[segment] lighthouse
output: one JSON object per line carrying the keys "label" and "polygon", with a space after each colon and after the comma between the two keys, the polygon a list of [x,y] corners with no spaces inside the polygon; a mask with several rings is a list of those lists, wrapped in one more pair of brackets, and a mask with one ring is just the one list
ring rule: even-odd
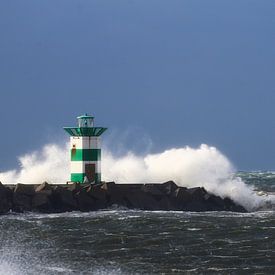
{"label": "lighthouse", "polygon": [[86,114],[77,117],[78,123],[78,127],[64,127],[64,129],[70,136],[70,144],[71,166],[71,182],[90,183],[99,183],[101,180],[101,145],[100,136],[108,129],[103,127],[94,127],[94,117]]}

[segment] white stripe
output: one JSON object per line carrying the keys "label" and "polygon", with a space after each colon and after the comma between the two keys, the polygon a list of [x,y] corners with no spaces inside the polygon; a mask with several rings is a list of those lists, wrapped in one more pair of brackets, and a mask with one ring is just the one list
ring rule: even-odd
{"label": "white stripe", "polygon": [[95,164],[95,173],[101,173],[101,161],[96,161],[98,162],[92,161],[83,161],[85,162],[79,161],[72,161],[71,164],[71,173],[85,173],[85,164]]}
{"label": "white stripe", "polygon": [[84,173],[83,168],[83,162],[79,161],[72,161],[71,164],[71,173]]}
{"label": "white stripe", "polygon": [[71,148],[78,149],[100,149],[100,138],[98,137],[76,137],[72,136],[70,140],[71,140]]}

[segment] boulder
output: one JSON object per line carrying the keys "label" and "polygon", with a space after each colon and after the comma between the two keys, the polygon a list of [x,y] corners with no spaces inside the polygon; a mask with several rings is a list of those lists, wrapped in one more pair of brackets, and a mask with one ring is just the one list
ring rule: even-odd
{"label": "boulder", "polygon": [[162,193],[159,187],[159,184],[144,184],[141,188],[142,191],[146,193],[148,193],[158,199],[160,199],[163,195],[163,191]]}
{"label": "boulder", "polygon": [[35,193],[34,186],[32,185],[18,183],[15,188],[13,194],[13,207],[12,207],[15,212],[19,212],[30,211],[32,210],[32,197],[33,197]]}
{"label": "boulder", "polygon": [[153,210],[159,210],[159,204],[154,197],[147,193],[140,190],[137,190],[133,192],[128,191],[130,192],[125,193],[124,198],[125,206],[131,209]]}
{"label": "boulder", "polygon": [[31,211],[32,209],[32,196],[30,196],[20,193],[13,193],[13,208],[12,206],[13,211],[18,212]]}
{"label": "boulder", "polygon": [[[90,185],[86,190],[87,194],[97,200],[106,200],[106,198],[107,192],[105,188],[101,188],[103,187],[100,185]],[[108,188],[107,189],[108,191]]]}
{"label": "boulder", "polygon": [[46,213],[49,213],[54,212],[54,208],[52,204],[51,198],[51,194],[50,194],[47,192],[51,190],[42,190],[44,191],[36,192],[36,193],[32,198],[32,209],[35,211]]}
{"label": "boulder", "polygon": [[159,186],[159,189],[165,194],[169,196],[173,194],[178,187],[176,183],[172,181],[168,181],[164,183]]}
{"label": "boulder", "polygon": [[185,211],[199,212],[206,211],[212,211],[212,209],[206,204],[201,200],[193,200],[189,202],[185,205],[184,206],[182,210]]}
{"label": "boulder", "polygon": [[116,184],[113,182],[109,182],[102,184],[90,185],[92,184],[82,185],[77,183],[64,186],[54,186],[45,182],[38,186],[21,184],[18,184],[14,187],[8,188],[0,183],[0,214],[6,213],[11,209],[17,212],[30,211],[36,211],[46,213],[62,212],[75,210],[86,211],[93,211],[106,208],[115,205],[132,209],[153,210],[161,210],[200,211],[226,211],[247,212],[244,208],[228,198],[223,198],[207,192],[203,187],[191,188],[179,187],[172,181],[161,184]]}
{"label": "boulder", "polygon": [[83,188],[79,182],[75,182],[67,185],[67,190],[68,190],[74,193],[78,192]]}
{"label": "boulder", "polygon": [[[78,210],[85,212],[90,211],[96,210],[101,208],[96,204],[96,203],[95,199],[88,195],[86,190],[84,189],[83,189],[79,191],[75,194],[76,202],[77,200]],[[102,208],[104,208],[103,206]]]}
{"label": "boulder", "polygon": [[5,187],[0,181],[0,214],[3,214],[8,212],[12,207],[12,192],[9,188]]}
{"label": "boulder", "polygon": [[23,194],[29,196],[33,196],[35,192],[35,190],[34,185],[29,184],[25,184],[19,183],[15,186],[14,193]]}
{"label": "boulder", "polygon": [[35,193],[42,193],[46,195],[51,196],[53,192],[53,187],[46,182],[43,183],[37,187],[35,189]]}
{"label": "boulder", "polygon": [[205,194],[206,196],[207,192],[203,187],[194,187],[196,188],[191,188],[187,189],[187,192],[191,195],[193,200],[204,200],[204,196]]}
{"label": "boulder", "polygon": [[[124,199],[125,192],[127,191],[127,186],[125,185],[118,185],[113,182],[108,182],[110,183],[104,183],[101,188],[106,192],[106,200],[105,198],[106,204],[107,206],[116,205],[122,206],[126,206],[126,203]],[[91,190],[90,194],[92,195],[93,194],[92,189]]]}
{"label": "boulder", "polygon": [[73,196],[73,195],[72,191],[68,190],[64,187],[57,186],[53,189],[52,200],[54,209],[58,212],[63,212],[77,210],[77,203]]}
{"label": "boulder", "polygon": [[226,197],[226,198],[223,199],[225,207],[225,210],[228,211],[237,212],[246,213],[247,211],[244,207],[236,203],[232,200],[231,199]]}
{"label": "boulder", "polygon": [[188,189],[184,187],[180,187],[178,188],[172,193],[172,197],[173,197],[179,202],[185,203],[191,200],[192,199],[192,195],[187,191]]}

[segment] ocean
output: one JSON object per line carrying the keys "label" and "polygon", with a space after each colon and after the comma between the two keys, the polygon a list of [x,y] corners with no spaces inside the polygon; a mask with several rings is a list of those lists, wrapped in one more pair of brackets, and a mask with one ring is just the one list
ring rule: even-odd
{"label": "ocean", "polygon": [[[114,208],[101,211],[86,213],[75,212],[58,214],[42,214],[30,213],[18,214],[10,213],[6,215],[0,216],[0,274],[275,274],[275,212],[272,204],[263,210],[247,213],[217,212],[205,212],[201,213],[161,211],[152,212],[148,211],[136,211]],[[270,172],[256,172],[250,173],[240,172],[237,174],[246,184],[254,186],[255,191],[261,191],[263,195],[275,193],[275,174]]]}

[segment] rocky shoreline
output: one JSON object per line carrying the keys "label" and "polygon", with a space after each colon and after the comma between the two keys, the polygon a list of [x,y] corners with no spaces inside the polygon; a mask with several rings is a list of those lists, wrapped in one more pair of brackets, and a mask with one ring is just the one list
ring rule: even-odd
{"label": "rocky shoreline", "polygon": [[161,184],[117,184],[113,182],[108,182],[95,185],[88,184],[82,185],[76,183],[60,185],[52,185],[45,182],[41,185],[19,184],[11,186],[0,184],[0,214],[5,214],[9,212],[25,212],[56,213],[72,211],[81,211],[86,212],[109,208],[115,205],[119,207],[124,207],[130,209],[136,209],[156,211],[156,210],[179,211],[194,211],[198,212],[205,211],[222,211],[247,212],[246,209],[232,201],[230,198],[224,198],[211,194],[201,187],[191,188],[179,187],[172,180]]}

